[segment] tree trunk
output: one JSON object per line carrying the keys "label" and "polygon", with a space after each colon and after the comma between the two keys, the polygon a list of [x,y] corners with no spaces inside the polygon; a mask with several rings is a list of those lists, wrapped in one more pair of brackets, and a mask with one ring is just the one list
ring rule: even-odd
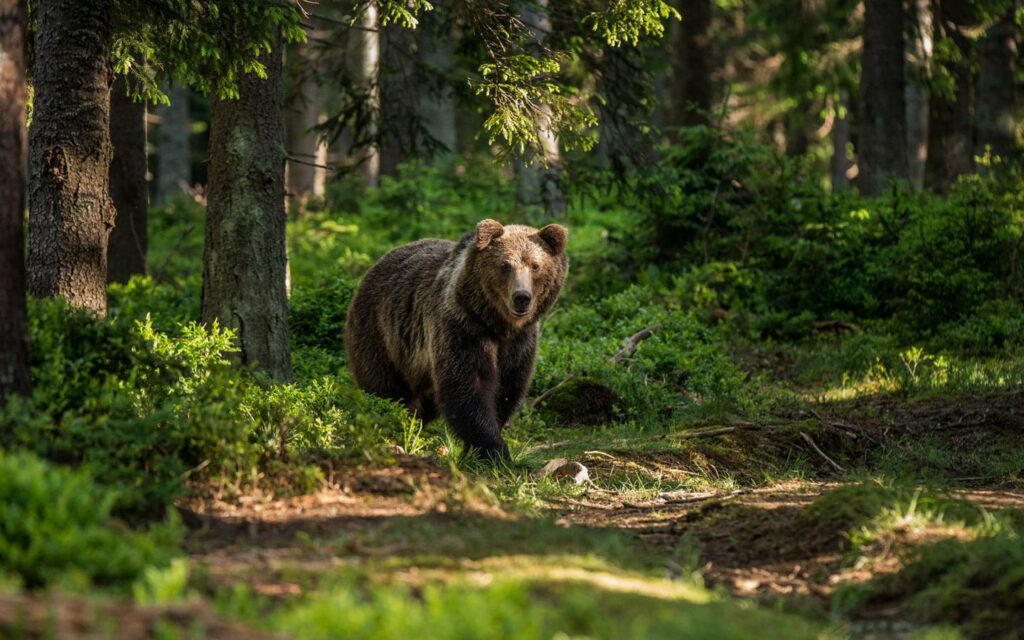
{"label": "tree trunk", "polygon": [[27,396],[30,391],[23,226],[24,222],[26,175],[26,80],[27,9],[25,0],[0,0],[0,402],[12,394]]}
{"label": "tree trunk", "polygon": [[302,205],[309,196],[323,196],[326,177],[326,146],[320,143],[319,136],[312,129],[319,124],[321,115],[319,89],[315,75],[306,68],[310,64],[307,58],[308,54],[304,45],[298,45],[293,49],[298,85],[293,93],[294,98],[287,112],[288,152],[292,159],[287,164],[288,186],[288,193],[295,203]]}
{"label": "tree trunk", "polygon": [[864,195],[875,196],[881,194],[891,180],[907,180],[909,176],[905,129],[906,117],[904,63],[904,16],[903,3],[895,0],[865,0],[864,27],[859,114],[860,123],[858,152],[859,188]]}
{"label": "tree trunk", "polygon": [[850,140],[849,109],[849,96],[847,90],[842,90],[835,105],[835,114],[832,131],[833,153],[831,164],[831,182],[833,193],[849,188],[848,172],[851,164],[847,155],[847,146]]}
{"label": "tree trunk", "polygon": [[183,187],[191,186],[190,134],[189,105],[189,92],[187,88],[174,86],[167,90],[171,104],[157,108],[157,112],[160,117],[157,139],[156,163],[157,167],[156,177],[157,181],[155,197],[157,203],[161,204],[174,197],[184,193]]}
{"label": "tree trunk", "polygon": [[239,78],[239,98],[235,100],[212,99],[208,202],[203,265],[202,320],[208,324],[215,321],[234,330],[240,341],[242,363],[264,371],[277,380],[288,380],[291,376],[286,284],[286,260],[284,190],[284,133],[281,47],[278,41],[273,51],[260,57],[267,70],[266,81],[248,73]]}
{"label": "tree trunk", "polygon": [[668,122],[671,127],[686,127],[707,124],[712,101],[712,56],[710,30],[712,11],[712,0],[680,0],[678,8],[683,19],[672,27],[672,54],[671,104]]}
{"label": "tree trunk", "polygon": [[443,38],[427,30],[418,29],[416,34],[419,46],[419,53],[424,63],[440,80],[437,90],[424,92],[418,106],[419,115],[429,136],[449,152],[455,152],[457,148],[456,117],[453,88],[448,80],[453,72],[454,62],[454,42],[452,38]]}
{"label": "tree trunk", "polygon": [[1012,155],[1016,148],[1015,123],[1016,100],[1015,65],[1017,54],[1017,37],[1014,17],[1017,3],[991,26],[979,44],[979,52],[976,101],[976,155],[983,155],[988,147],[992,154],[1006,158]]}
{"label": "tree trunk", "polygon": [[[551,127],[552,114],[548,105],[541,103],[536,124],[542,154],[541,158],[526,158],[526,161],[516,161],[515,166],[517,177],[517,198],[520,205],[540,205],[547,215],[564,216],[566,206],[565,197],[561,187],[562,162],[557,139]],[[535,9],[524,10],[521,18],[524,24],[532,30],[534,41],[542,44],[547,34],[551,32],[551,22],[547,14],[548,0],[538,0]]]}
{"label": "tree trunk", "polygon": [[380,148],[376,141],[380,114],[380,88],[378,79],[380,63],[380,25],[378,19],[376,5],[372,2],[367,4],[365,9],[358,19],[360,27],[357,48],[357,76],[367,92],[367,105],[373,115],[368,124],[368,129],[365,133],[373,142],[359,151],[356,160],[368,187],[375,187],[379,185],[381,167]]}
{"label": "tree trunk", "polygon": [[110,0],[37,0],[36,9],[38,24],[35,47],[33,123],[30,132],[30,205],[28,271],[28,292],[36,297],[64,296],[73,305],[104,315],[106,311],[107,244],[115,215],[109,192],[109,168],[112,155],[109,133],[110,114],[111,54]]}
{"label": "tree trunk", "polygon": [[935,15],[935,39],[950,38],[959,50],[961,60],[949,62],[955,85],[952,96],[946,96],[936,92],[932,93],[929,106],[929,148],[926,166],[925,182],[928,187],[939,193],[947,193],[958,177],[973,170],[973,81],[971,69],[974,56],[973,45],[967,36],[961,33],[959,27],[966,27],[973,22],[970,0],[943,0],[936,3]]}
{"label": "tree trunk", "polygon": [[909,62],[905,70],[905,80],[908,162],[910,181],[916,190],[923,188],[928,146],[929,98],[928,78],[933,45],[933,30],[930,0],[912,0],[910,4],[912,28],[912,37],[907,40],[907,58]]}
{"label": "tree trunk", "polygon": [[146,150],[146,106],[144,102],[135,102],[128,96],[126,84],[122,75],[116,79],[111,94],[111,115],[110,136],[113,149],[113,157],[109,170],[111,195],[116,212],[115,225],[109,240],[107,281],[125,283],[134,275],[146,274],[148,190],[146,180],[147,159]]}

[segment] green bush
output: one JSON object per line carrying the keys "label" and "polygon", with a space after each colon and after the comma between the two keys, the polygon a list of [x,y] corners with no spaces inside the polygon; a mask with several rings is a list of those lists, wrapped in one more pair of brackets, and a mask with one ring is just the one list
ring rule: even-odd
{"label": "green bush", "polygon": [[[682,412],[706,405],[742,411],[751,407],[752,398],[744,382],[744,375],[729,357],[725,343],[715,330],[700,322],[692,315],[666,306],[648,289],[635,286],[619,294],[561,309],[546,322],[543,328],[533,388],[535,395],[569,378],[587,378],[605,383],[620,397],[625,419],[635,419],[645,427],[661,425],[679,417]],[[652,336],[641,343],[633,356],[623,362],[612,362],[625,339],[645,329],[660,326]]]}
{"label": "green bush", "polygon": [[150,322],[103,321],[58,300],[41,300],[30,302],[31,365],[34,382],[32,398],[26,403],[11,403],[0,411],[0,420],[9,426],[0,437],[8,449],[28,449],[49,460],[88,467],[100,484],[121,488],[115,509],[120,513],[140,514],[158,512],[183,491],[183,483],[194,469],[203,468],[206,476],[237,475],[255,462],[246,426],[236,419],[243,380],[223,355],[233,349],[233,335],[215,326],[208,330],[196,324],[183,325],[170,335],[156,330]]}
{"label": "green bush", "polygon": [[165,524],[153,526],[142,532],[133,531],[111,518],[111,512],[118,499],[115,493],[96,484],[88,473],[55,467],[28,453],[8,454],[0,453],[0,571],[18,576],[27,588],[37,588],[55,584],[79,587],[98,586],[125,589],[142,576],[147,567],[166,566],[177,552],[182,530],[173,514]]}

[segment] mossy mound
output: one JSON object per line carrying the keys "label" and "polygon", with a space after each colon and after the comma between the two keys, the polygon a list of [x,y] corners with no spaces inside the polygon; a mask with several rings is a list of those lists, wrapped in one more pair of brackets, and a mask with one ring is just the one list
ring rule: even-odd
{"label": "mossy mound", "polygon": [[539,406],[540,411],[560,426],[566,427],[575,426],[600,426],[610,423],[620,411],[621,400],[615,392],[606,385],[593,378],[580,378],[567,381],[551,391],[549,395],[543,399]]}

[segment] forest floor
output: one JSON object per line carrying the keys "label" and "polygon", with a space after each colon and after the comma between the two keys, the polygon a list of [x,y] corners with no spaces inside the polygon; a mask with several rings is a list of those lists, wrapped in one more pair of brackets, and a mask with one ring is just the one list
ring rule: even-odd
{"label": "forest floor", "polygon": [[[388,594],[423,602],[430,585],[453,585],[503,598],[500,584],[525,585],[525,598],[558,608],[581,596],[626,629],[659,635],[644,619],[687,618],[709,637],[918,637],[926,627],[899,597],[866,596],[852,612],[839,606],[838,591],[898,573],[916,548],[949,538],[968,540],[976,535],[969,525],[936,513],[923,517],[906,504],[854,549],[851,518],[821,516],[814,503],[840,487],[868,483],[872,474],[891,475],[895,459],[915,467],[914,482],[940,486],[943,495],[992,514],[1024,514],[1024,484],[1019,476],[1000,474],[999,468],[1018,468],[1019,436],[1024,430],[1024,389],[975,395],[918,399],[875,397],[791,410],[760,422],[728,421],[698,425],[673,434],[612,437],[596,430],[528,450],[519,467],[537,469],[548,459],[565,458],[585,465],[590,479],[581,485],[537,479],[535,471],[460,471],[434,459],[397,454],[393,465],[341,470],[316,494],[284,497],[267,494],[194,498],[182,504],[193,598],[181,606],[141,608],[115,603],[50,598],[36,603],[0,599],[0,623],[16,611],[29,637],[45,621],[58,637],[105,637],[103,620],[117,620],[117,637],[183,637],[264,638],[302,624],[321,629],[305,637],[334,637],[332,622],[312,617],[283,625],[274,616],[297,603],[324,601],[340,615],[349,600],[335,601],[340,589],[368,594],[377,609]],[[1011,612],[995,629],[1001,633],[1024,628],[1024,614]],[[735,603],[747,600],[760,604],[752,609]]]}

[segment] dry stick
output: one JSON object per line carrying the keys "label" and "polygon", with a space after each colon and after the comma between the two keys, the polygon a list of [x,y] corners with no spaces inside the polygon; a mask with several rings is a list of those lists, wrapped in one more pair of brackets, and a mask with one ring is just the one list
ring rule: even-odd
{"label": "dry stick", "polygon": [[817,453],[833,467],[838,471],[842,473],[846,473],[846,470],[821,450],[811,437],[806,432],[800,432],[800,434],[803,438],[813,449]]}
{"label": "dry stick", "polygon": [[619,352],[612,357],[612,362],[618,363],[632,356],[636,351],[640,343],[650,337],[656,332],[661,329],[662,324],[656,324],[637,333],[625,340]]}

